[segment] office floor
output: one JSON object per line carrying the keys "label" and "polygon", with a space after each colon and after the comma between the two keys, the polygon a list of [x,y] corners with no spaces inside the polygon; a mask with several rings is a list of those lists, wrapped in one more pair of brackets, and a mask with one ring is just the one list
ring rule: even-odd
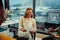
{"label": "office floor", "polygon": [[48,36],[50,35],[48,35],[37,33],[36,35],[36,39],[34,40],[43,40],[41,39]]}
{"label": "office floor", "polygon": [[[36,34],[36,39],[34,40],[43,40],[41,39],[48,36],[48,35],[37,33]],[[4,33],[11,37],[13,36],[13,33],[12,33],[8,31],[10,29],[6,29],[8,30],[1,32]]]}

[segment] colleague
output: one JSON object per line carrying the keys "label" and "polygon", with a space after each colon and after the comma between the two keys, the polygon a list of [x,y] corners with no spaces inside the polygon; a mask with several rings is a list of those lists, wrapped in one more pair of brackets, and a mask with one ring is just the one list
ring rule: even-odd
{"label": "colleague", "polygon": [[56,35],[55,35],[51,33],[51,34],[53,38],[53,40],[60,40],[60,27],[58,27],[56,31]]}
{"label": "colleague", "polygon": [[28,31],[33,37],[34,34],[34,32],[35,34],[37,30],[36,26],[36,22],[34,18],[33,17],[33,12],[31,8],[27,8],[24,14],[24,16],[20,17],[19,26],[19,30],[23,32],[24,32]]}
{"label": "colleague", "polygon": [[51,32],[49,32],[50,36],[48,37],[43,38],[42,40],[60,40],[60,26],[55,29],[51,28],[47,29]]}
{"label": "colleague", "polygon": [[53,31],[55,29],[51,28],[46,29],[48,30],[44,29],[46,30],[48,34],[50,34],[48,37],[45,37],[41,39],[43,40],[53,40],[53,38],[51,34]]}

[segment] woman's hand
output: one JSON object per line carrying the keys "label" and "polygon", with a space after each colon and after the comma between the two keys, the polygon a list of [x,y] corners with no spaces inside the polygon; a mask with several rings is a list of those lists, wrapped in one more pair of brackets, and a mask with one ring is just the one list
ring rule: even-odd
{"label": "woman's hand", "polygon": [[27,30],[23,28],[22,31],[24,32],[28,31]]}
{"label": "woman's hand", "polygon": [[37,30],[33,30],[34,34],[36,31]]}
{"label": "woman's hand", "polygon": [[22,27],[20,30],[24,32],[28,31],[26,29]]}
{"label": "woman's hand", "polygon": [[37,31],[35,30],[31,31],[30,32],[31,36],[32,35]]}
{"label": "woman's hand", "polygon": [[30,34],[32,35],[36,32],[31,31],[30,30]]}

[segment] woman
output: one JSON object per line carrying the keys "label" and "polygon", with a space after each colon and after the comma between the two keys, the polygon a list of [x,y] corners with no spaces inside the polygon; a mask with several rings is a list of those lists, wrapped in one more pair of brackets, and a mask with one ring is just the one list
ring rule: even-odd
{"label": "woman", "polygon": [[25,12],[24,17],[23,15],[20,19],[19,26],[19,30],[23,32],[28,32],[26,31],[31,32],[29,33],[33,36],[37,29],[36,28],[36,22],[34,18],[33,17],[33,13],[31,8],[27,8]]}

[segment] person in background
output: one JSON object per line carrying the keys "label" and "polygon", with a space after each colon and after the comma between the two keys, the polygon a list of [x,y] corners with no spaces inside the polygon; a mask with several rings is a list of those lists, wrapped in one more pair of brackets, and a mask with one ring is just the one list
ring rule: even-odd
{"label": "person in background", "polygon": [[60,27],[59,25],[56,29],[52,28],[48,28],[50,36],[48,37],[43,38],[42,40],[60,40]]}
{"label": "person in background", "polygon": [[[2,24],[4,20],[5,20],[4,15],[3,5],[2,0],[0,2],[0,25]],[[2,26],[0,26],[0,27],[1,27]]]}
{"label": "person in background", "polygon": [[53,38],[53,40],[60,40],[60,26],[56,28],[58,29],[54,30],[56,31],[55,35],[50,32],[50,33]]}
{"label": "person in background", "polygon": [[[3,5],[2,0],[0,0],[0,29],[1,31],[1,26],[2,24],[5,20],[4,13],[5,13],[3,9]],[[0,40],[17,40],[15,39],[10,37],[4,34],[0,33]]]}
{"label": "person in background", "polygon": [[37,30],[36,26],[36,22],[34,18],[33,17],[33,12],[31,8],[27,8],[25,12],[24,16],[20,17],[19,26],[19,30],[23,32],[29,31],[32,36],[34,35],[34,34]]}

